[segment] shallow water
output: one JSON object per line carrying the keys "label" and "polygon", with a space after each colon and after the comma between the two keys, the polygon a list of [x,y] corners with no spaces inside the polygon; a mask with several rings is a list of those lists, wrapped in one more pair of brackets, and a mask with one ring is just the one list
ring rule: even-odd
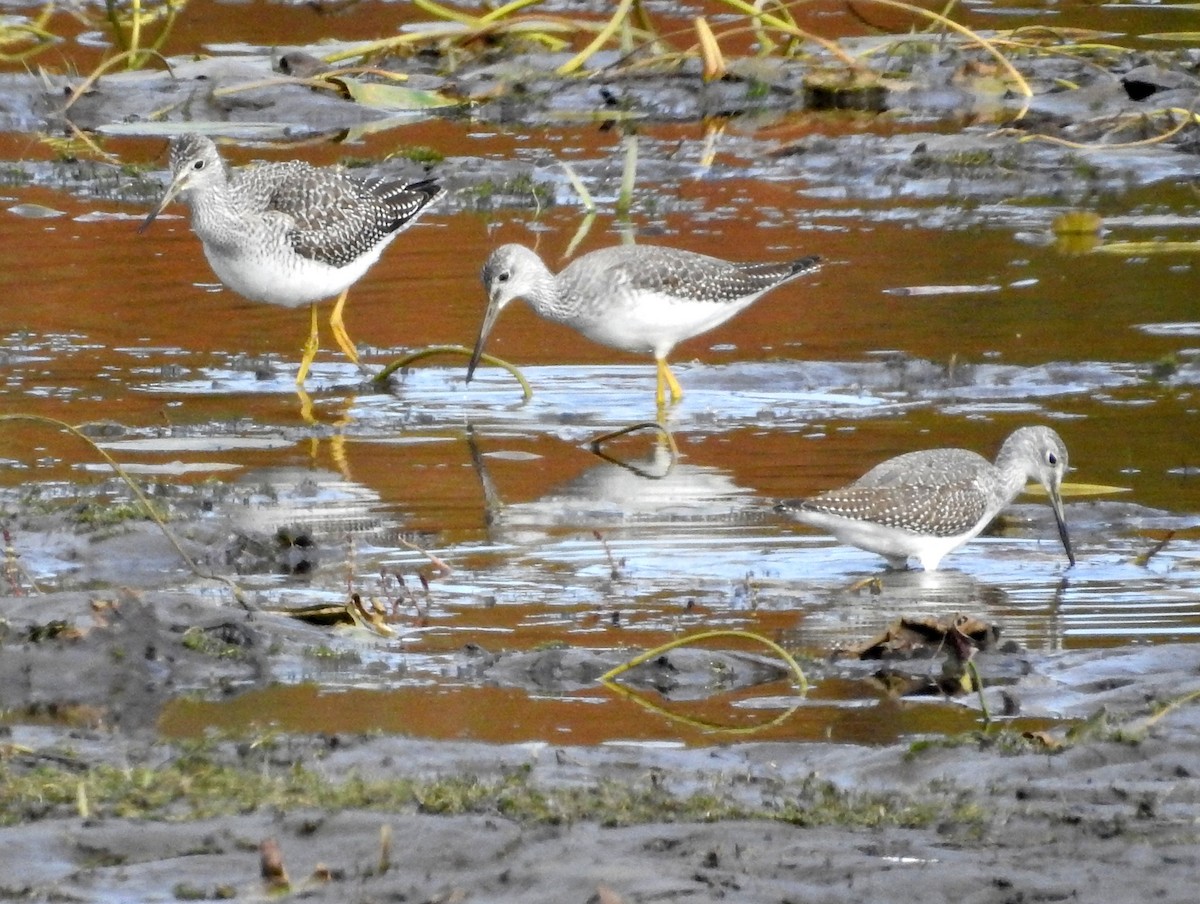
{"label": "shallow water", "polygon": [[[1013,181],[975,193],[976,181],[872,180],[809,157],[768,157],[800,132],[844,136],[846,122],[807,115],[795,122],[735,123],[717,140],[717,164],[700,165],[708,137],[703,126],[646,126],[638,136],[643,169],[631,224],[638,238],[746,260],[821,253],[825,268],[769,295],[731,323],[675,351],[685,398],[667,417],[683,457],[673,468],[651,433],[609,447],[626,466],[600,459],[581,446],[595,434],[654,416],[652,364],[593,345],[517,305],[502,316],[487,349],[521,366],[535,391],[527,404],[509,375],[484,367],[468,387],[462,359],[433,359],[398,377],[388,393],[371,389],[336,351],[325,347],[310,378],[316,424],[306,422],[292,381],[307,314],[252,304],[217,286],[178,207],[142,236],[134,231],[149,202],[91,200],[61,189],[23,184],[0,188],[0,293],[8,299],[0,350],[5,388],[0,411],[121,425],[108,449],[151,482],[201,494],[209,482],[245,489],[240,524],[249,532],[302,524],[326,551],[313,573],[245,577],[264,603],[341,600],[347,586],[383,598],[380,569],[413,576],[425,558],[395,540],[409,537],[454,568],[398,609],[396,641],[312,630],[312,647],[343,655],[297,661],[284,686],[220,702],[182,701],[164,714],[163,731],[175,735],[266,720],[302,730],[381,730],[493,740],[687,740],[715,736],[594,689],[555,695],[480,686],[459,668],[464,644],[509,651],[558,642],[591,647],[647,647],[688,630],[721,627],[756,630],[814,657],[877,634],[899,614],[967,612],[1000,623],[1005,638],[1037,650],[1190,640],[1200,626],[1200,459],[1200,328],[1195,257],[1076,254],[1057,250],[1048,230],[1053,214],[1078,204],[1104,213],[1111,238],[1194,238],[1200,207],[1190,185],[1150,169],[1093,197],[1076,185],[1059,197],[1007,195]],[[520,240],[559,267],[583,217],[557,163],[577,165],[604,206],[574,254],[622,240],[611,210],[623,156],[621,136],[590,126],[523,129],[466,122],[417,123],[353,147],[229,151],[232,160],[384,155],[392,145],[431,145],[449,156],[526,159],[559,203],[546,209],[502,207],[481,215],[448,203],[405,234],[351,293],[345,321],[374,369],[413,347],[473,343],[484,304],[477,271],[491,247]],[[846,589],[883,561],[777,518],[771,504],[849,481],[883,458],[924,447],[957,445],[991,455],[1012,428],[1050,422],[1068,442],[1075,482],[1127,487],[1127,494],[1067,501],[1078,565],[1069,570],[1045,504],[1026,496],[1002,529],[949,556],[937,574],[885,574],[879,595]],[[969,727],[975,716],[952,705],[893,702],[865,681],[828,681],[766,736],[871,741]],[[0,435],[2,486],[57,488],[102,478],[103,468],[81,444],[40,427],[8,424]],[[766,723],[798,702],[784,683],[689,706],[707,722]],[[908,155],[926,133],[883,119],[851,128],[874,139],[845,153]],[[25,549],[13,538],[27,568],[47,586],[72,586],[72,565],[51,550]],[[162,142],[131,140],[108,145],[125,159],[153,159]],[[7,154],[27,162],[49,158],[24,136],[5,136]],[[1145,567],[1133,563],[1170,529],[1179,532]],[[1118,14],[1062,3],[1056,17]]]}

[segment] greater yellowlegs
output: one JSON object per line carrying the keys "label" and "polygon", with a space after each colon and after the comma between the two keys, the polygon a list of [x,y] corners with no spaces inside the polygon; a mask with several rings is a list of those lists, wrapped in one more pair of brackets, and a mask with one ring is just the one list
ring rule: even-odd
{"label": "greater yellowlegs", "polygon": [[226,165],[212,140],[199,134],[175,138],[170,145],[171,182],[157,207],[140,227],[143,232],[177,195],[190,207],[192,229],[200,238],[209,264],[222,283],[249,299],[291,308],[307,304],[311,306],[311,328],[296,382],[302,384],[319,346],[316,302],[338,295],[330,320],[332,334],[348,358],[358,364],[357,354],[341,318],[349,287],[365,274],[393,239],[444,192],[431,179],[407,184],[382,178],[358,179],[335,167],[318,168],[301,161],[255,163],[234,169]]}
{"label": "greater yellowlegs", "polygon": [[852,484],[810,498],[781,501],[777,508],[802,522],[827,530],[841,541],[884,556],[892,567],[904,568],[909,558],[916,558],[925,570],[935,570],[944,556],[979,534],[1024,488],[1028,479],[1037,480],[1046,489],[1062,542],[1071,566],[1076,562],[1064,518],[1060,487],[1068,465],[1068,451],[1056,431],[1042,425],[1017,429],[1004,442],[993,465],[972,450],[945,448],[907,453],[880,463]]}
{"label": "greater yellowlegs", "polygon": [[572,327],[591,340],[623,351],[654,354],[657,364],[657,400],[660,407],[665,404],[664,386],[669,386],[672,402],[682,398],[682,390],[665,360],[675,344],[715,328],[776,287],[817,268],[820,259],[814,255],[783,263],[736,263],[684,250],[652,245],[623,245],[593,251],[573,261],[556,276],[535,252],[519,244],[507,244],[492,251],[481,273],[489,302],[466,377],[471,380],[490,331],[503,308],[515,298],[524,298],[542,318]]}

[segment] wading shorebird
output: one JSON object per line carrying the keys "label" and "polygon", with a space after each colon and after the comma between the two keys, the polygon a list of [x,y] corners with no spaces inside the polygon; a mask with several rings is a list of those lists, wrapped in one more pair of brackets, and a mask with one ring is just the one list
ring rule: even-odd
{"label": "wading shorebird", "polygon": [[936,570],[943,557],[979,534],[1020,492],[1031,478],[1046,488],[1061,540],[1071,565],[1076,563],[1063,513],[1061,485],[1068,466],[1068,452],[1059,434],[1044,425],[1017,429],[1005,440],[993,464],[971,450],[948,448],[911,452],[882,462],[852,484],[805,499],[783,500],[776,508],[804,523],[829,531],[840,541],[883,556],[893,568],[905,568],[909,559],[915,557],[926,571]]}
{"label": "wading shorebird", "polygon": [[319,347],[316,302],[338,296],[329,322],[336,342],[351,361],[358,365],[358,355],[342,321],[348,289],[363,276],[397,235],[445,192],[432,180],[404,183],[379,178],[359,179],[336,167],[318,168],[301,161],[260,162],[233,169],[224,162],[212,140],[202,135],[185,135],[170,142],[171,181],[161,200],[139,228],[142,233],[176,196],[190,208],[192,229],[200,239],[211,268],[222,283],[250,300],[291,308],[310,305],[311,326],[296,382],[302,385]]}
{"label": "wading shorebird", "polygon": [[677,343],[711,330],[736,315],[767,292],[817,268],[821,259],[814,255],[783,263],[736,263],[684,250],[652,245],[623,245],[597,250],[576,259],[555,276],[536,253],[523,245],[507,244],[490,253],[481,275],[489,299],[483,322],[468,368],[467,381],[472,379],[487,338],[502,310],[515,298],[524,298],[540,317],[569,326],[595,342],[628,352],[653,354],[657,364],[657,404],[664,407],[667,386],[673,403],[682,398],[682,390],[665,359]]}

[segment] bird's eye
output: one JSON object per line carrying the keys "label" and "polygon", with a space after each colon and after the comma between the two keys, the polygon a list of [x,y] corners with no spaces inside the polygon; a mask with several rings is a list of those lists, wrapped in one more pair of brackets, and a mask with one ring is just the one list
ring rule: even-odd
{"label": "bird's eye", "polygon": [[205,166],[205,161],[202,159],[197,159],[192,165],[192,169],[196,171],[202,170]]}
{"label": "bird's eye", "polygon": [[502,271],[496,276],[497,282],[507,282],[510,277],[510,273],[507,271]]}
{"label": "bird's eye", "polygon": [[1047,460],[1049,464],[1053,466],[1057,465],[1058,461],[1056,454],[1052,452],[1047,454]]}

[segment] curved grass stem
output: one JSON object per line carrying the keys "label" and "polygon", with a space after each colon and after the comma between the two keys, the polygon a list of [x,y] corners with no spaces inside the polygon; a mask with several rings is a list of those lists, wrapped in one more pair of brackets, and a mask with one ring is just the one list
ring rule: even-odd
{"label": "curved grass stem", "polygon": [[592,439],[588,444],[589,449],[595,454],[602,455],[600,447],[605,442],[645,429],[655,430],[664,438],[671,454],[671,466],[678,462],[679,454],[678,447],[670,430],[658,421],[646,421],[636,423],[601,435]]}
{"label": "curved grass stem", "polygon": [[1043,141],[1078,150],[1121,150],[1149,146],[1166,141],[1191,124],[1200,124],[1200,114],[1181,108],[1168,108],[1163,110],[1137,114],[1139,118],[1147,119],[1157,113],[1168,115],[1180,115],[1185,117],[1166,131],[1152,137],[1123,143],[1105,144],[1077,142],[1055,136],[1035,134],[1021,137],[1019,142]]}
{"label": "curved grass stem", "polygon": [[[378,385],[383,383],[395,372],[425,358],[448,354],[471,357],[473,350],[461,345],[439,345],[423,348],[403,356],[390,363],[373,378],[372,382]],[[507,370],[521,385],[523,396],[523,401],[527,402],[533,397],[533,391],[528,381],[516,366],[500,358],[484,353],[479,360]]]}
{"label": "curved grass stem", "polygon": [[775,642],[757,633],[747,631],[722,629],[702,632],[673,640],[644,652],[617,666],[600,676],[598,680],[608,685],[622,674],[633,668],[674,649],[703,641],[721,638],[749,640],[767,647],[784,661],[795,678],[801,694],[806,694],[809,686],[803,670],[791,655]]}
{"label": "curved grass stem", "polygon": [[[1004,54],[989,40],[972,30],[955,22],[944,15],[898,0],[863,0],[863,2],[876,4],[906,11],[916,16],[929,18],[934,22],[957,33],[973,42],[995,59],[1005,71],[1023,97],[1028,99],[1033,97],[1033,92],[1027,81]],[[1024,115],[1027,102],[1018,116]]]}

